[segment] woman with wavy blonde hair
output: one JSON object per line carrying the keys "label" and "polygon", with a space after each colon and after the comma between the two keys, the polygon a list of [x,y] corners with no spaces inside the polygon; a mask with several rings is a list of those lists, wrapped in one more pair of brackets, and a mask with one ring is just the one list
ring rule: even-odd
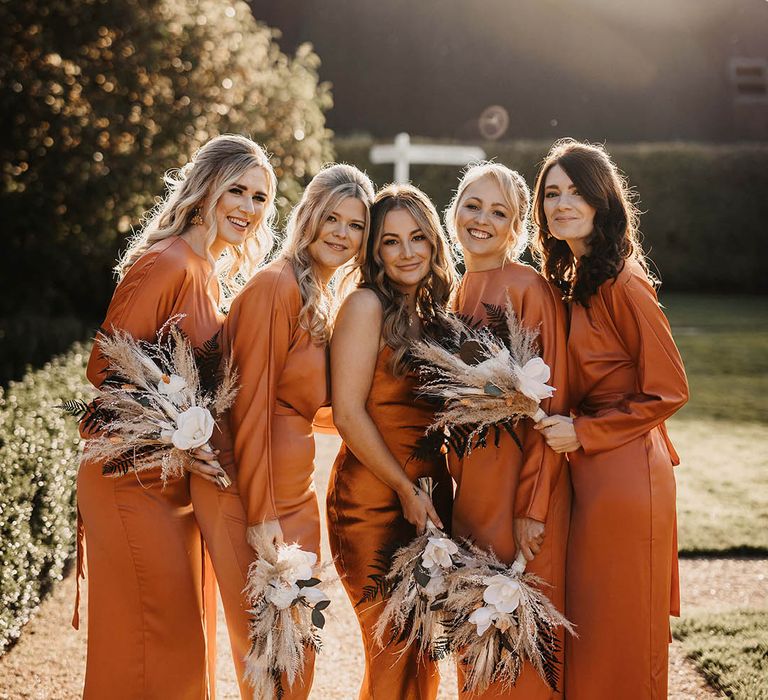
{"label": "woman with wavy blonde hair", "polygon": [[[206,698],[213,683],[213,664],[207,666],[203,598],[201,537],[192,509],[189,479],[182,478],[162,484],[159,469],[113,478],[102,477],[102,463],[82,462],[78,476],[78,553],[82,565],[82,534],[87,542],[88,594],[88,650],[84,698]],[[134,338],[151,341],[170,316],[181,315],[180,326],[195,346],[213,347],[224,320],[218,309],[224,300],[220,282],[248,274],[245,262],[254,263],[268,250],[272,237],[270,223],[275,193],[275,176],[263,149],[243,136],[224,135],[208,141],[182,170],[166,177],[168,192],[149,217],[116,267],[119,281],[102,326],[106,334],[117,328],[129,332]],[[225,472],[208,452],[189,462],[188,471],[211,488]],[[97,387],[106,379],[107,364],[95,345],[88,364],[87,377]],[[216,264],[229,257],[228,272],[216,275]]]}
{"label": "woman with wavy blonde hair", "polygon": [[[299,543],[304,550],[320,554],[319,508],[313,482],[314,463],[313,419],[320,408],[329,404],[327,345],[333,323],[332,296],[339,270],[352,261],[364,245],[369,229],[369,207],[374,195],[370,178],[353,166],[338,163],[322,169],[309,183],[289,219],[284,243],[275,260],[255,274],[234,300],[224,328],[225,342],[239,376],[240,390],[229,413],[228,426],[231,437],[223,446],[220,458],[235,484],[217,495],[217,502],[205,509],[223,512],[220,532],[206,533],[211,551],[224,602],[242,696],[252,695],[244,680],[243,660],[248,652],[248,604],[243,594],[249,566],[263,540]],[[305,670],[291,687],[283,680],[284,698],[307,698],[313,680],[314,656],[307,652]]]}
{"label": "woman with wavy blonde hair", "polygon": [[[528,241],[529,190],[521,175],[498,163],[482,163],[466,169],[446,214],[446,225],[465,260],[466,272],[454,300],[455,311],[480,325],[504,324],[504,314],[508,304],[523,325],[538,332],[539,351],[552,371],[549,383],[556,388],[555,396],[541,403],[545,411],[562,411],[567,405],[567,388],[564,309],[554,289],[536,270],[518,260]],[[465,455],[450,455],[449,466],[456,485],[452,524],[454,536],[471,538],[480,547],[492,549],[503,562],[511,564],[520,550],[527,557],[529,570],[547,582],[546,594],[562,612],[564,605],[564,577],[570,494],[567,471],[563,457],[550,450],[529,419],[515,425],[518,444],[506,431]],[[560,697],[543,682],[533,667],[526,663],[514,688],[505,693],[495,684],[478,698],[542,698]],[[463,668],[459,665],[459,696],[463,698]]]}
{"label": "woman with wavy blonde hair", "polygon": [[[433,408],[414,393],[415,377],[408,372],[407,351],[412,341],[434,333],[454,287],[455,273],[449,247],[436,211],[427,196],[411,185],[391,185],[378,192],[371,211],[371,232],[361,265],[362,284],[344,300],[338,316],[331,344],[334,421],[344,441],[333,468],[327,500],[329,537],[337,569],[357,615],[365,648],[365,673],[359,696],[361,700],[377,698],[436,698],[440,675],[435,662],[418,657],[418,648],[394,645],[382,650],[375,645],[373,630],[382,608],[382,601],[364,595],[379,554],[406,543],[425,528],[428,517],[439,526],[449,521],[452,487],[442,454],[425,461],[411,458],[414,447],[432,421]],[[418,478],[431,476],[436,484],[434,500],[417,486]]]}

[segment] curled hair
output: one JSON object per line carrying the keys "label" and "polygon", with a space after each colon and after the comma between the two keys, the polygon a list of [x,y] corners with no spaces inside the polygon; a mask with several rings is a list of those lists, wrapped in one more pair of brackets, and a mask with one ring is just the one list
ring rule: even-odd
{"label": "curled hair", "polygon": [[445,211],[445,224],[452,243],[457,253],[461,254],[456,225],[458,208],[466,190],[473,183],[487,176],[492,178],[499,187],[511,214],[511,228],[512,236],[511,243],[505,252],[505,260],[511,262],[518,259],[527,246],[529,237],[529,226],[528,217],[531,198],[530,191],[523,177],[517,172],[501,164],[488,161],[483,161],[471,165],[464,171],[455,194]]}
{"label": "curled hair", "polygon": [[[539,171],[534,191],[533,218],[536,234],[533,244],[533,250],[545,276],[561,290],[565,298],[587,306],[589,299],[605,281],[617,278],[627,259],[637,260],[652,280],[639,240],[638,229],[639,216],[625,179],[603,146],[566,139],[555,142]],[[576,260],[567,242],[554,237],[549,230],[544,209],[546,178],[555,165],[562,167],[586,203],[595,209],[593,230],[585,241],[589,252]]]}
{"label": "curled hair", "polygon": [[250,232],[242,245],[227,247],[226,257],[219,269],[226,297],[230,300],[243,285],[270,251],[274,240],[273,225],[276,215],[274,203],[277,185],[276,176],[265,151],[248,137],[226,133],[213,138],[200,148],[183,168],[166,172],[164,179],[167,187],[166,196],[146,215],[143,226],[130,240],[128,247],[113,270],[120,280],[135,262],[156,242],[184,233],[189,227],[194,210],[198,209],[207,227],[206,250],[213,271],[217,265],[210,252],[210,247],[217,239],[216,207],[219,199],[248,169],[261,167],[267,176],[268,186],[266,211],[260,225]]}
{"label": "curled hair", "polygon": [[456,281],[456,273],[448,242],[440,223],[439,216],[428,196],[414,186],[393,184],[385,187],[377,193],[371,211],[371,231],[360,267],[363,286],[373,289],[382,301],[384,309],[382,331],[382,340],[394,350],[392,369],[397,377],[405,372],[405,357],[411,342],[408,332],[410,316],[406,297],[386,275],[379,251],[386,215],[393,210],[404,210],[411,215],[430,244],[432,249],[429,272],[419,284],[415,293],[416,311],[426,332],[433,326],[439,324],[440,318],[448,303]]}
{"label": "curled hair", "polygon": [[320,344],[328,341],[332,330],[333,311],[341,299],[333,297],[337,286],[336,274],[327,286],[316,270],[309,247],[318,237],[321,227],[333,210],[346,198],[353,197],[363,202],[365,213],[365,226],[361,249],[365,248],[370,228],[370,208],[374,195],[373,185],[367,175],[352,165],[344,164],[334,164],[325,167],[312,179],[305,189],[299,202],[292,211],[286,226],[286,235],[280,255],[291,262],[298,284],[303,304],[299,314],[299,325],[310,333],[313,342]]}

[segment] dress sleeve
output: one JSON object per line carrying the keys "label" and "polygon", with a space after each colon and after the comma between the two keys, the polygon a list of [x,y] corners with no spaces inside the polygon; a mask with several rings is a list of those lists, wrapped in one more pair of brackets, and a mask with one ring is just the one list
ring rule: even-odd
{"label": "dress sleeve", "polygon": [[274,467],[271,448],[272,418],[275,410],[277,387],[290,347],[293,334],[293,320],[297,314],[278,275],[270,276],[243,291],[230,312],[225,325],[225,341],[230,348],[233,364],[237,371],[240,387],[229,416],[237,483],[247,518],[247,526],[251,527],[278,517],[274,496]]}
{"label": "dress sleeve", "polygon": [[[565,331],[565,311],[562,303],[557,297],[549,284],[542,280],[541,284],[530,286],[526,291],[519,307],[521,311],[521,322],[525,327],[539,330],[539,348],[543,359],[550,368],[551,372],[549,384],[556,388],[553,398],[542,400],[541,407],[548,415],[568,412],[567,353]],[[550,496],[558,481],[565,457],[548,448],[542,432],[533,429],[530,419],[518,422],[518,430],[523,448],[523,460],[517,487],[515,502],[515,517],[528,517],[543,523],[547,518]]]}
{"label": "dress sleeve", "polygon": [[622,405],[600,411],[594,415],[583,415],[576,418],[574,424],[577,435],[586,454],[592,454],[613,449],[641,436],[662,423],[687,402],[688,386],[682,359],[674,342],[669,324],[659,305],[655,292],[648,280],[636,273],[630,273],[625,280],[620,279],[605,287],[607,307],[624,346],[635,365],[637,378],[635,392],[627,396]]}

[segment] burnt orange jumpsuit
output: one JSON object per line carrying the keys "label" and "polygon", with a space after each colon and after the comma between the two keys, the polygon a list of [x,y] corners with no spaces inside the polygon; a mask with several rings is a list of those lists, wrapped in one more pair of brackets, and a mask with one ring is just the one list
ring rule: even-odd
{"label": "burnt orange jumpsuit", "polygon": [[[425,658],[418,659],[417,644],[401,655],[402,645],[387,646],[383,651],[374,641],[373,629],[383,605],[381,599],[358,604],[371,580],[367,577],[380,573],[375,567],[378,552],[392,552],[395,547],[407,543],[416,536],[416,529],[404,519],[398,496],[354,455],[343,443],[331,473],[327,501],[327,515],[330,545],[339,575],[357,615],[362,634],[365,654],[365,673],[359,695],[360,700],[430,700],[436,697],[440,679],[437,664]],[[414,483],[419,477],[431,476],[435,481],[434,504],[443,523],[449,522],[452,485],[443,456],[438,454],[432,461],[420,461],[410,457],[415,445],[432,421],[434,409],[414,395],[415,379],[412,375],[396,378],[391,371],[392,350],[386,346],[379,352],[366,409],[391,453]]]}
{"label": "burnt orange jumpsuit", "polygon": [[667,697],[669,615],[679,613],[674,466],[679,462],[663,422],[686,402],[688,394],[685,370],[655,293],[639,263],[629,261],[615,281],[606,281],[584,306],[572,304],[569,340],[569,372],[576,431],[583,448],[569,454],[573,487],[573,504],[568,550],[566,615],[577,625],[578,638],[568,640],[566,659],[566,692],[569,700],[660,699]]}
{"label": "burnt orange jumpsuit", "polygon": [[[453,512],[453,536],[471,537],[478,546],[492,549],[503,562],[513,563],[517,552],[513,531],[513,518],[527,517],[546,524],[542,549],[526,568],[552,585],[543,591],[562,612],[565,604],[565,560],[570,502],[570,486],[564,458],[548,448],[542,435],[531,427],[533,422],[527,419],[518,421],[515,431],[523,446],[522,452],[508,433],[502,432],[497,448],[491,435],[486,446],[477,448],[461,460],[452,457],[449,461],[456,488]],[[456,311],[482,323],[488,323],[488,305],[494,305],[503,311],[509,299],[518,318],[525,327],[538,330],[541,355],[552,371],[549,384],[556,388],[554,396],[540,405],[547,414],[567,412],[567,362],[564,309],[553,288],[531,267],[518,263],[506,263],[503,267],[486,271],[465,273],[455,300]],[[460,697],[556,698],[562,695],[552,691],[531,665],[526,663],[514,688],[505,694],[496,683],[480,696],[463,694],[463,668],[458,666]],[[558,690],[562,690],[562,665]],[[564,641],[561,629],[560,642]]]}
{"label": "burnt orange jumpsuit", "polygon": [[[78,506],[85,532],[88,579],[88,639],[84,698],[96,700],[180,699],[197,700],[213,696],[213,677],[207,679],[202,589],[203,571],[201,537],[193,515],[187,477],[177,479],[162,487],[159,468],[114,478],[101,475],[102,463],[82,462],[77,479]],[[115,291],[102,327],[124,329],[137,339],[155,340],[157,331],[172,314],[186,314],[180,325],[195,346],[204,343],[219,331],[222,320],[213,301],[219,290],[208,261],[197,255],[183,239],[174,236],[154,244],[128,271]],[[90,382],[97,386],[105,379],[106,363],[94,345],[86,372]]]}
{"label": "burnt orange jumpsuit", "polygon": [[[212,559],[222,598],[242,697],[251,697],[252,691],[244,680],[244,658],[249,651],[247,602],[242,592],[246,584],[248,568],[256,555],[246,540],[246,528],[278,518],[286,543],[297,542],[306,550],[320,555],[320,528],[318,503],[313,480],[315,447],[311,423],[320,406],[329,404],[327,344],[314,344],[308,332],[299,326],[299,313],[303,303],[291,263],[280,258],[256,273],[232,303],[224,328],[224,348],[230,350],[240,388],[221,433],[213,442],[220,451],[219,460],[234,482],[226,491],[196,476],[191,480],[194,509]],[[314,656],[310,653],[301,679],[296,680],[291,690],[284,679],[285,700],[308,697],[313,678]]]}

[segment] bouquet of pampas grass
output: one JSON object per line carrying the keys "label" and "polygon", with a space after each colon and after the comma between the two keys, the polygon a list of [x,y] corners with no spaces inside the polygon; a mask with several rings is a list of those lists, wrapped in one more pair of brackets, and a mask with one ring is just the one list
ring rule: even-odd
{"label": "bouquet of pampas grass", "polygon": [[263,540],[255,543],[257,558],[250,566],[245,592],[251,608],[250,636],[251,647],[246,659],[246,678],[254,689],[254,697],[258,700],[270,700],[283,696],[282,675],[291,687],[303,669],[305,658],[305,649],[310,648],[317,652],[321,650],[321,640],[317,631],[325,626],[324,611],[331,602],[323,589],[327,584],[318,577],[329,564],[317,566],[317,554],[303,550],[298,544],[276,544]]}
{"label": "bouquet of pampas grass", "polygon": [[555,607],[540,589],[546,583],[532,574],[525,573],[525,560],[521,553],[511,566],[503,564],[492,554],[469,543],[464,543],[468,556],[467,565],[447,575],[447,593],[444,604],[445,624],[451,650],[465,670],[465,692],[481,694],[493,683],[500,683],[505,693],[513,687],[527,659],[553,690],[557,689],[559,670],[557,653],[561,650],[556,628],[561,627],[574,634],[573,626]]}
{"label": "bouquet of pampas grass", "polygon": [[[387,596],[384,608],[374,627],[375,639],[380,646],[404,642],[403,653],[414,643],[418,644],[420,653],[436,659],[445,655],[448,651],[442,632],[441,619],[441,610],[447,591],[446,575],[461,564],[459,546],[446,534],[428,520],[426,531],[395,552],[388,571],[385,575],[383,589]],[[419,479],[419,487],[431,495],[433,486],[431,476]]]}
{"label": "bouquet of pampas grass", "polygon": [[453,315],[444,319],[444,335],[438,340],[416,341],[411,352],[417,363],[421,380],[419,390],[422,394],[437,400],[441,406],[428,432],[442,434],[444,430],[470,428],[465,442],[471,445],[472,438],[492,426],[529,416],[538,421],[547,416],[539,406],[541,400],[552,396],[554,388],[546,384],[550,376],[550,369],[538,354],[536,343],[538,333],[521,326],[509,302],[505,308],[486,305],[495,322],[489,326],[472,327]]}
{"label": "bouquet of pampas grass", "polygon": [[[84,459],[103,462],[103,474],[111,476],[120,476],[132,470],[137,472],[160,465],[162,481],[183,475],[189,451],[199,448],[210,450],[208,443],[215,425],[214,415],[220,415],[230,407],[237,392],[236,375],[228,362],[221,364],[216,335],[197,352],[177,325],[183,316],[177,315],[169,319],[158,332],[154,343],[134,339],[129,333],[115,328],[111,333],[101,330],[97,339],[98,348],[108,363],[107,376],[90,405],[80,401],[65,401],[61,408],[81,420],[83,427],[91,436],[85,443]],[[230,481],[222,476],[220,486],[226,488]]]}

